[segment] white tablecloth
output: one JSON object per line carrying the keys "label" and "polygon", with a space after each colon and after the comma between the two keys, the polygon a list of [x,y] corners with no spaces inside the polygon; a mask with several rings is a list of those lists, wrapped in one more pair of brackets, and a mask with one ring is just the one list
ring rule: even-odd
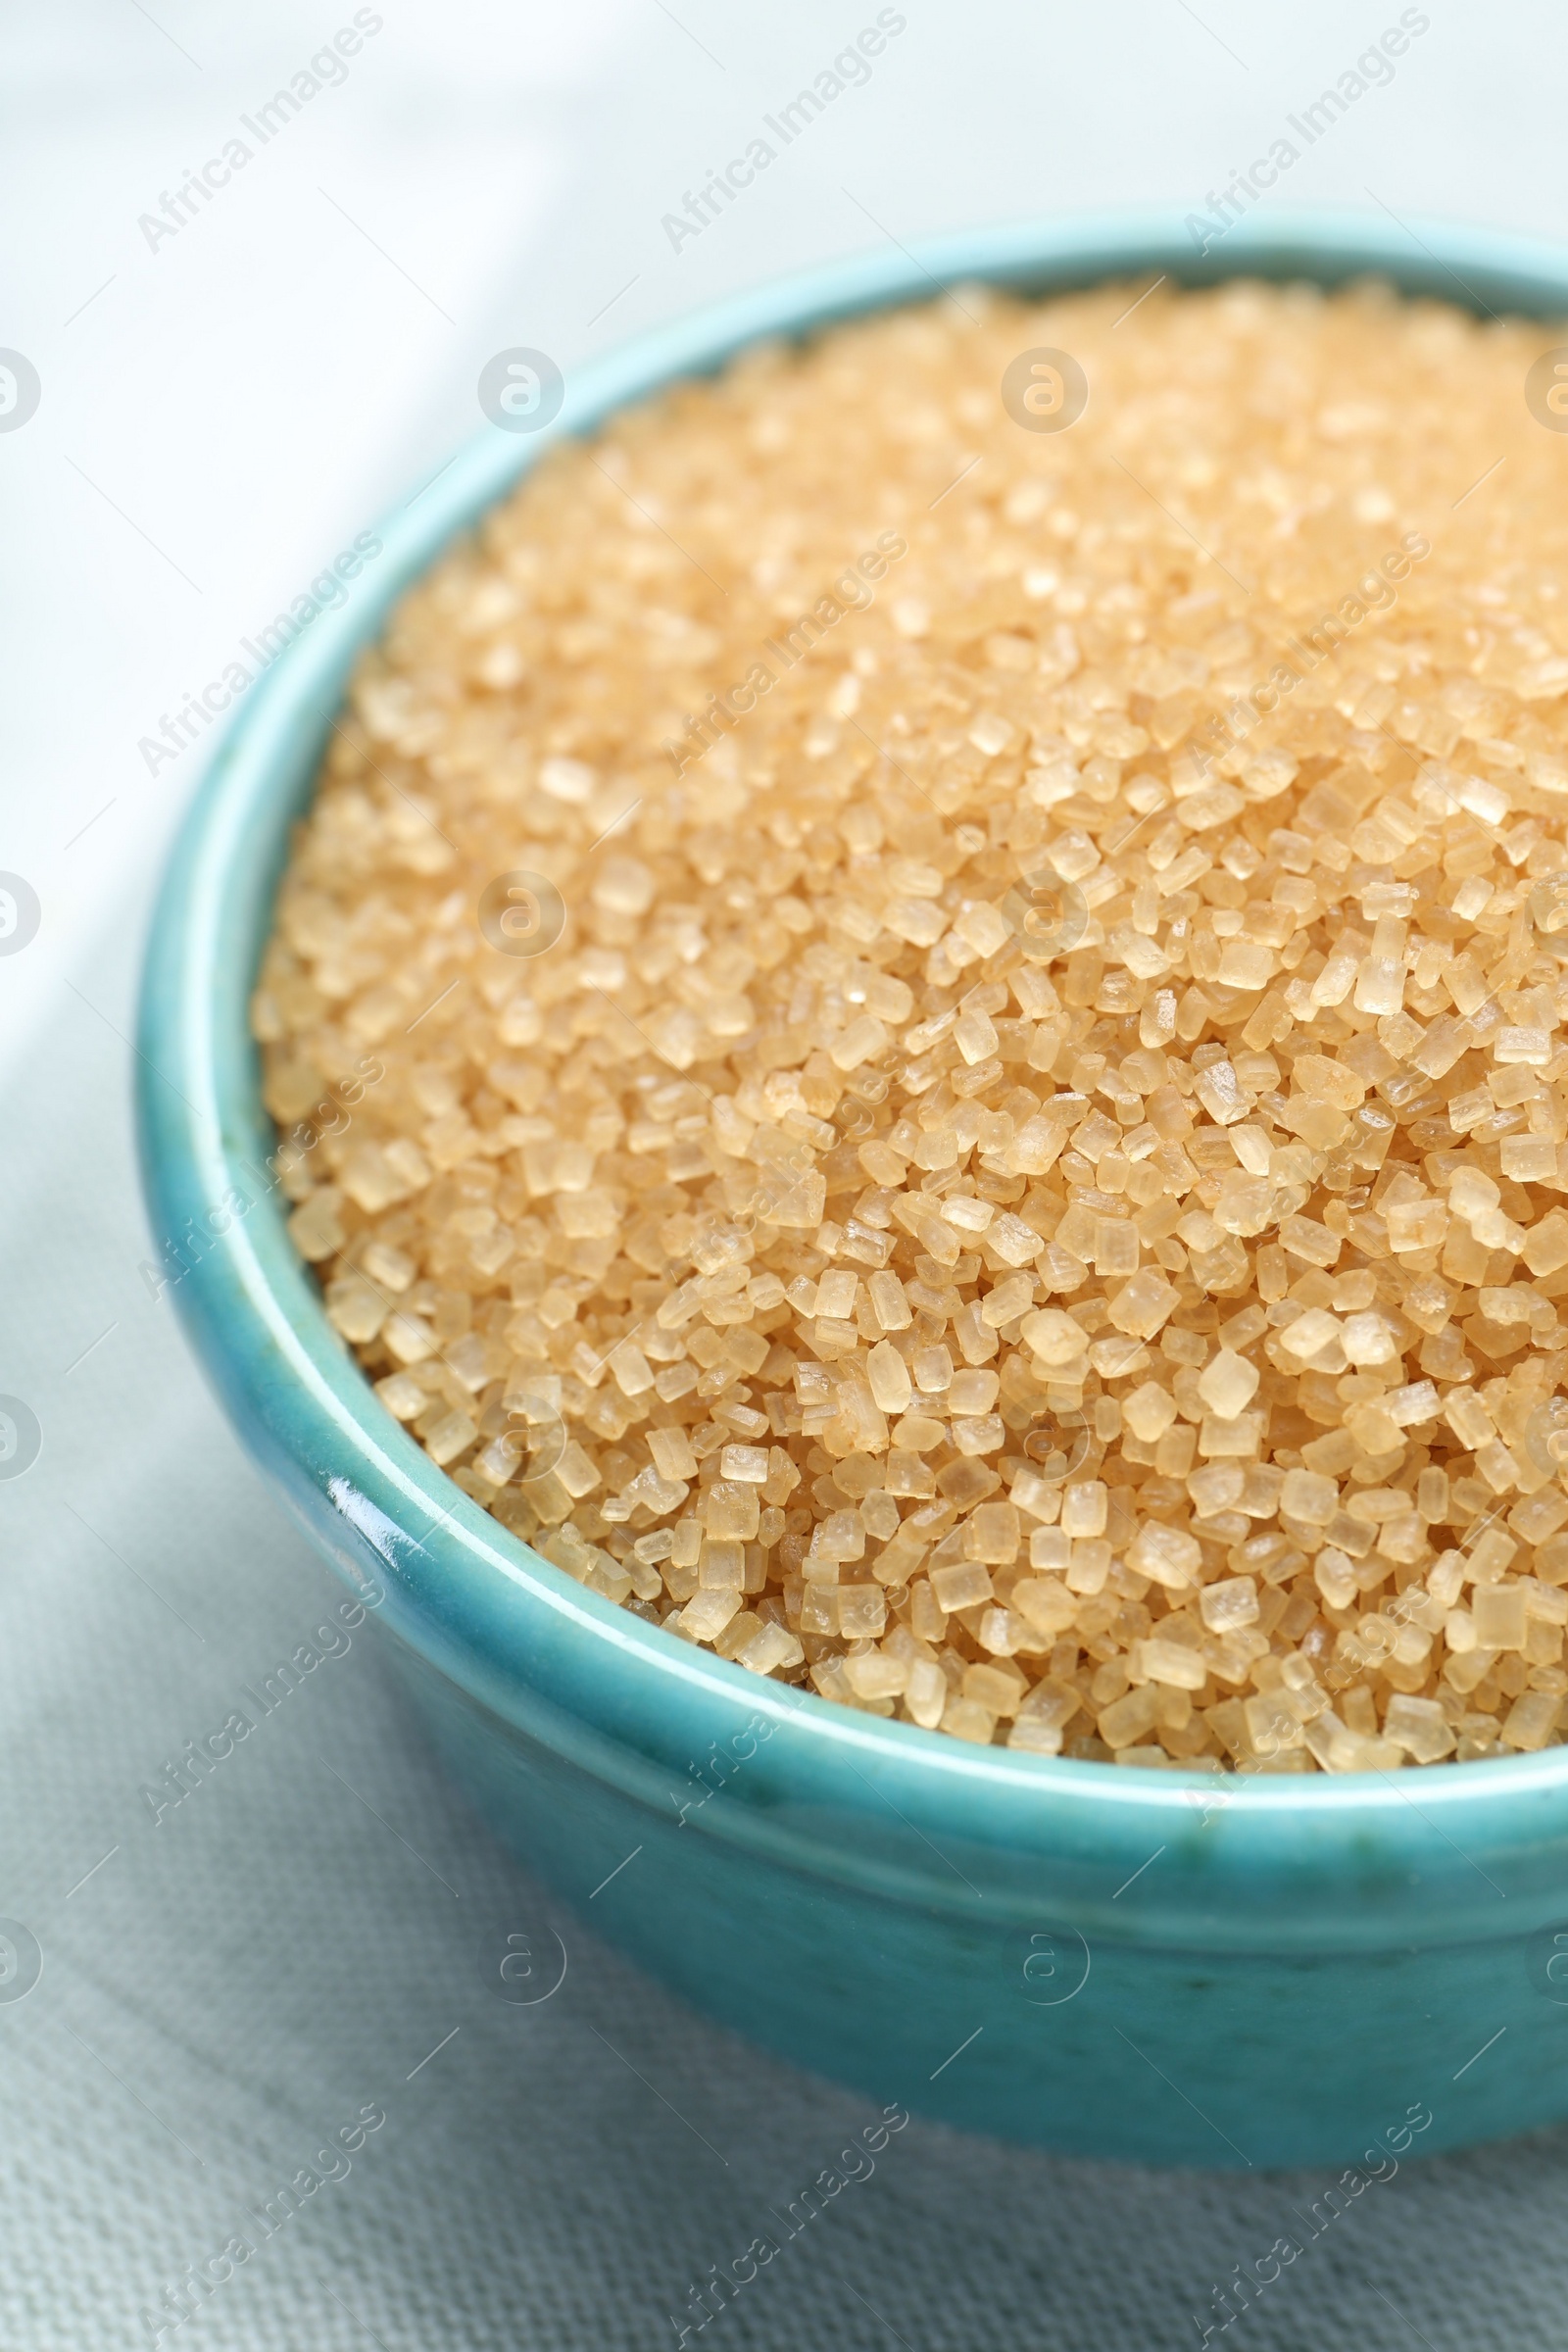
{"label": "white tablecloth", "polygon": [[[39,936],[0,963],[0,1075],[6,1087],[0,1386],[38,1415],[42,1456],[0,1490],[0,1913],[26,1932],[0,1948],[0,2340],[28,2352],[199,2341],[213,2347],[656,2347],[709,2264],[728,2264],[866,2119],[862,2101],[793,2074],[679,2010],[519,1878],[449,1788],[357,1631],[178,1806],[144,1795],[341,1597],[242,1458],[147,1286],[127,1112],[133,989],[153,880],[204,752],[154,760],[137,748],[376,514],[431,474],[477,422],[477,370],[503,345],[542,346],[566,367],[628,330],[812,259],[1009,214],[1156,200],[1194,208],[1348,67],[1384,23],[1341,7],[1264,20],[1231,0],[1133,0],[1103,13],[909,3],[877,67],[701,236],[673,241],[662,219],[877,15],[809,5],[764,19],[702,0],[524,12],[488,0],[219,15],[184,0],[82,0],[13,24],[6,342],[39,369],[39,412],[0,442],[9,505],[7,762],[1,863],[38,891]],[[711,2327],[709,2343],[1148,2348],[1195,2343],[1212,2284],[1284,2232],[1320,2180],[1120,2172],[962,2139],[917,2123]],[[1261,2347],[1560,2345],[1568,2132],[1406,2170],[1362,2198],[1233,2332]],[[1563,227],[1559,101],[1568,25],[1538,5],[1490,21],[1436,11],[1390,86],[1371,91],[1293,171],[1289,199],[1476,216],[1548,234]],[[474,1936],[499,1924],[569,1946],[566,1984],[536,2006],[500,2003],[480,1984]],[[236,138],[252,152],[202,197],[177,192]],[[199,2317],[173,2327],[190,2266],[210,2279]]]}

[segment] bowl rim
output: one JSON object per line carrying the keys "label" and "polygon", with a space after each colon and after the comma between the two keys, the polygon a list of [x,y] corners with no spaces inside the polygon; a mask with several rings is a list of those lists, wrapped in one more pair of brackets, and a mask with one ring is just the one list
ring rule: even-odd
{"label": "bowl rim", "polygon": [[[659,326],[572,371],[558,418],[530,438],[485,429],[377,527],[383,554],[351,594],[302,630],[248,691],[184,819],[151,924],[136,1036],[138,1134],[149,1217],[181,1316],[231,1412],[306,1518],[323,1496],[344,1530],[336,1563],[363,1593],[367,1545],[395,1590],[394,1621],[419,1651],[487,1705],[509,1712],[509,1685],[526,1666],[511,1614],[525,1599],[535,1647],[546,1617],[568,1645],[586,1636],[646,1741],[659,1745],[659,1710],[698,1703],[725,1723],[742,1708],[789,1735],[777,1751],[825,1796],[844,1766],[896,1788],[914,1817],[954,1825],[987,1796],[1019,1832],[1019,1802],[1097,1822],[1115,1852],[1131,1853],[1194,1806],[1194,1787],[1221,1788],[1228,1858],[1284,1865],[1352,1837],[1389,1852],[1458,1844],[1433,1813],[1491,1854],[1568,1832],[1568,1748],[1418,1770],[1419,1808],[1400,1775],[1243,1775],[1136,1768],[971,1745],[760,1679],[590,1592],[518,1541],[452,1482],[386,1411],[328,1322],[260,1174],[268,1146],[245,1009],[294,810],[308,798],[319,751],[349,669],[404,590],[519,481],[546,450],[680,377],[707,374],[762,336],[800,337],[972,280],[1048,294],[1157,271],[1195,287],[1245,276],[1339,282],[1374,271],[1408,293],[1544,318],[1568,316],[1568,247],[1424,219],[1395,227],[1360,215],[1280,210],[1244,219],[1202,252],[1177,212],[1145,210],[1006,223],[814,268]],[[644,1714],[633,1701],[638,1680],[658,1687]],[[171,1236],[194,1260],[173,1274]],[[611,1769],[593,1741],[592,1769]]]}

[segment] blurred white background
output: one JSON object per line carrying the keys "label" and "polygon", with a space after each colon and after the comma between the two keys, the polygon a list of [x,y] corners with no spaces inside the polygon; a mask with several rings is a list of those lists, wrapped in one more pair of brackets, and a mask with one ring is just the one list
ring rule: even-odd
{"label": "blurred white background", "polygon": [[[690,2139],[561,2004],[485,2018],[439,1890],[319,1768],[323,1757],[477,1902],[515,1883],[433,1773],[360,1647],[268,1753],[150,1834],[135,1791],[333,1592],[250,1472],[134,1270],[146,1248],[130,1164],[127,1035],[153,885],[208,746],[149,772],[137,746],[346,544],[434,473],[480,422],[474,383],[498,347],[539,346],[565,369],[640,328],[814,261],[1002,218],[1203,201],[1400,16],[1394,0],[1291,11],[1225,0],[1121,0],[1110,10],[912,0],[867,85],[849,91],[720,220],[674,251],[661,220],[878,14],[870,0],[743,8],[710,0],[592,0],[572,10],[474,0],[380,0],[360,54],[263,148],[237,127],[357,17],[350,0],[283,0],[248,13],[190,0],[71,0],[11,16],[1,172],[9,200],[0,339],[39,370],[37,415],[0,439],[5,523],[2,868],[25,875],[43,905],[37,939],[0,963],[0,1080],[7,1089],[0,1389],[27,1396],[46,1431],[38,1468],[0,1491],[0,1911],[30,1923],[47,1955],[37,1993],[0,2014],[0,2151],[11,2220],[0,2255],[0,2337],[24,2351],[151,2343],[141,2313],[363,2100],[397,2090],[381,2150],[187,2327],[208,2345],[654,2345],[688,2277],[747,2238],[755,2208],[825,2163],[855,2103],[742,2052],[589,1950],[574,1997],[745,2162],[728,2181],[689,2167]],[[816,2264],[722,2323],[731,2341],[1138,2347],[1189,2343],[1208,2281],[1271,2235],[1287,2185],[1111,2175],[916,2132]],[[1368,2343],[1527,2347],[1560,2340],[1565,2138],[1403,2175],[1248,2327],[1259,2347]],[[1531,0],[1492,15],[1434,2],[1400,68],[1305,154],[1271,202],[1458,218],[1552,237],[1568,229],[1560,149],[1568,20]],[[254,157],[178,233],[151,245],[138,221],[239,131]],[[406,2069],[452,2016],[467,2033],[407,2090]]]}

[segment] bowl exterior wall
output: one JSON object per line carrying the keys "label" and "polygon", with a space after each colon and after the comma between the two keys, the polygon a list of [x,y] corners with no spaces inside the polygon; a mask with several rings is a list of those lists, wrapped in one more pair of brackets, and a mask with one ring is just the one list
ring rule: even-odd
{"label": "bowl exterior wall", "polygon": [[[442,1758],[501,1838],[598,1932],[699,2010],[799,2066],[947,2124],[1090,2158],[1195,2167],[1345,2166],[1376,2174],[1395,2162],[1548,2123],[1568,2112],[1568,2011],[1544,1998],[1529,1937],[1346,1954],[1185,1948],[1083,1938],[1047,1885],[1035,1906],[992,1924],[980,1903],[959,1911],[845,1884],[714,1837],[709,1820],[727,1800],[697,1797],[685,1820],[564,1764],[549,1738],[496,1718],[399,1642],[397,1668]],[[1455,2082],[1489,2034],[1502,2037]]]}

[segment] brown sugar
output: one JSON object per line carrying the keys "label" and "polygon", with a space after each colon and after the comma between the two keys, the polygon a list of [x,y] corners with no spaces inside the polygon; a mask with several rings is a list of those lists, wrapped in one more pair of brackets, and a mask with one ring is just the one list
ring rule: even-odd
{"label": "brown sugar", "polygon": [[[1568,1297],[1568,444],[1524,397],[1548,333],[1390,294],[1238,284],[1208,294],[1114,287],[1034,306],[980,290],[742,360],[561,449],[406,599],[359,671],[284,882],[254,1005],[299,1247],[380,1398],[471,1497],[589,1588],[747,1668],[969,1740],[1140,1764],[1352,1771],[1536,1749],[1564,1738]],[[1090,395],[1068,430],[1040,429],[998,390],[1020,354],[1071,354]]]}

